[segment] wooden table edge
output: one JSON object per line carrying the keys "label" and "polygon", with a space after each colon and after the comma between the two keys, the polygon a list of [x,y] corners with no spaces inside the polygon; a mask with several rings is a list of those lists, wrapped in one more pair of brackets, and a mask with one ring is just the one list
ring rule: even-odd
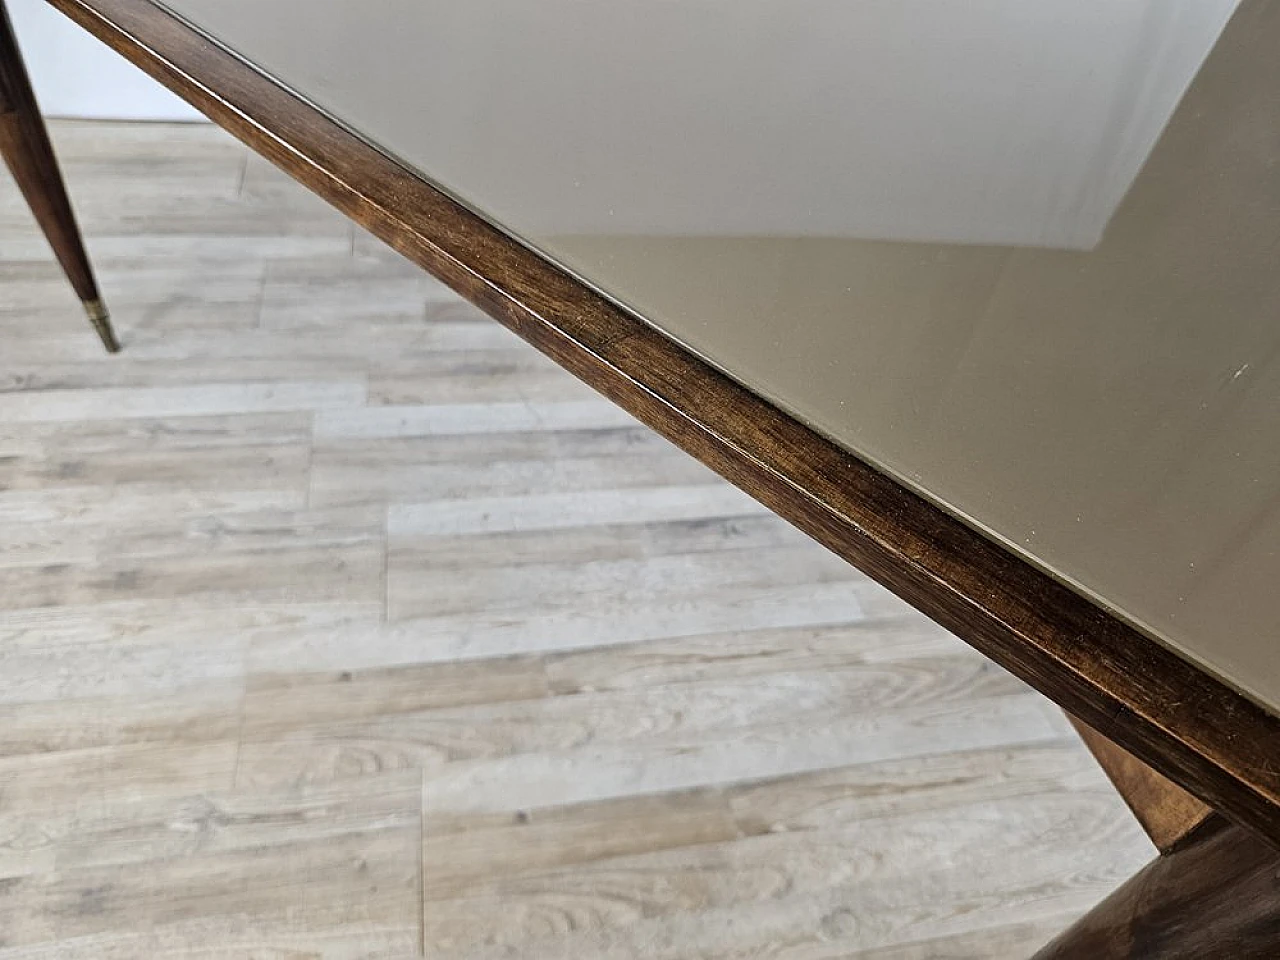
{"label": "wooden table edge", "polygon": [[251,147],[630,413],[1101,733],[1228,816],[1280,844],[1280,718],[760,398],[336,123],[308,103],[150,0],[46,0]]}

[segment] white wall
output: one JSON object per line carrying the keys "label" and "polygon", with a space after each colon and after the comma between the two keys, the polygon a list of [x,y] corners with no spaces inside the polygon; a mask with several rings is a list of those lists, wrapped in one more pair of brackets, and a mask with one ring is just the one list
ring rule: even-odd
{"label": "white wall", "polygon": [[10,0],[10,13],[43,112],[48,116],[117,119],[179,120],[203,120],[201,115],[41,0]]}

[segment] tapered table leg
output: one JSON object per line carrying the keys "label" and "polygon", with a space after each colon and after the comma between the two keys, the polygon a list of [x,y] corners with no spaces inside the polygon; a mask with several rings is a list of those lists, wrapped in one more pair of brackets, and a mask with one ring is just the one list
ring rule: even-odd
{"label": "tapered table leg", "polygon": [[119,351],[119,346],[97,286],[43,120],[40,114],[14,34],[4,0],[0,0],[0,152],[30,207],[106,349],[111,352]]}
{"label": "tapered table leg", "polygon": [[1242,828],[1221,820],[1207,835],[1202,833],[1150,864],[1036,956],[1035,960],[1272,960],[1280,956],[1280,852]]}

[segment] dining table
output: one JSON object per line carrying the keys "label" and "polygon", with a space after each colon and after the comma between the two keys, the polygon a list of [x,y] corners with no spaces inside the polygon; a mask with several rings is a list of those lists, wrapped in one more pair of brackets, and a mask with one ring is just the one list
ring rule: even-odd
{"label": "dining table", "polygon": [[[1160,852],[1156,859],[1035,956],[1039,958],[1271,958],[1280,956],[1280,56],[1280,0],[603,0],[361,0],[46,0],[315,193],[612,401],[1053,701],[1067,713]],[[119,350],[29,80],[0,1],[0,148],[106,348]]]}

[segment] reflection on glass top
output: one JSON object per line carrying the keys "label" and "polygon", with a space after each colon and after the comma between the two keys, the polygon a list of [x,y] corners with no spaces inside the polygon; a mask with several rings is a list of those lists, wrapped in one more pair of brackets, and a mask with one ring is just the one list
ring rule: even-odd
{"label": "reflection on glass top", "polygon": [[466,0],[169,0],[176,11],[770,399],[1276,709],[1280,709],[1280,60],[1280,2],[1264,0],[679,0]]}

